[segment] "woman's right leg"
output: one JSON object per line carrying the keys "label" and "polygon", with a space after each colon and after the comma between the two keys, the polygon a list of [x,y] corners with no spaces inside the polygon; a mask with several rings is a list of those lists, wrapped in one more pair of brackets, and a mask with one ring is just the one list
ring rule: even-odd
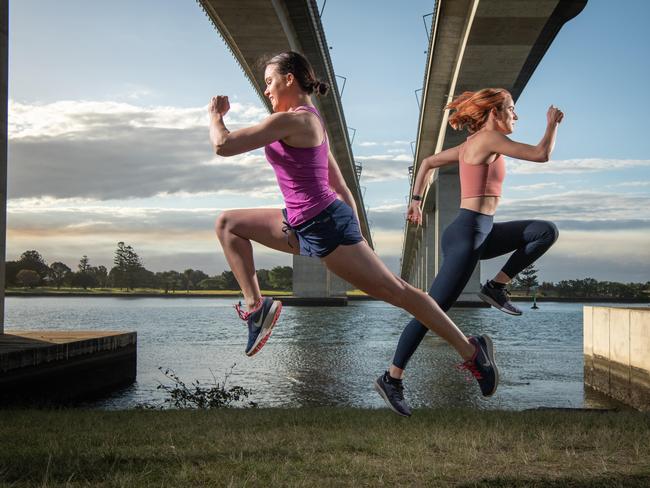
{"label": "woman's right leg", "polygon": [[389,271],[384,264],[364,241],[353,245],[340,245],[331,253],[322,259],[328,268],[336,274],[356,287],[372,296],[404,309],[416,317],[419,321],[454,347],[464,360],[471,359],[476,349],[429,295],[415,288]]}
{"label": "woman's right leg", "polygon": [[290,241],[282,229],[284,218],[280,209],[244,209],[240,210],[228,210],[221,213],[216,221],[215,229],[229,265],[242,290],[246,304],[250,308],[257,304],[261,296],[255,268],[251,241],[259,242],[267,247],[292,254],[299,254],[299,244],[294,234],[289,232]]}

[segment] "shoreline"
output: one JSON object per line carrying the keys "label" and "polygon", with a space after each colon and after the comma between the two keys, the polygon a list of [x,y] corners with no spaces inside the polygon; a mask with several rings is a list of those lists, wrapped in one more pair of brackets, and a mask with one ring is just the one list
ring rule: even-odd
{"label": "shoreline", "polygon": [[[240,296],[239,292],[234,290],[221,293],[187,293],[183,292],[179,293],[113,292],[83,292],[23,291],[7,290],[4,297],[87,297],[110,298],[167,298],[171,299],[190,298],[200,298],[204,299],[215,298],[236,298]],[[614,298],[610,297],[537,297],[536,302],[583,303],[617,303],[650,304],[650,298],[646,299]],[[274,293],[271,291],[265,295],[281,300],[285,299],[294,300],[299,297],[283,292]],[[347,295],[348,301],[377,301],[375,298],[365,295]],[[515,302],[532,302],[534,298],[527,296],[511,296],[511,300]]]}

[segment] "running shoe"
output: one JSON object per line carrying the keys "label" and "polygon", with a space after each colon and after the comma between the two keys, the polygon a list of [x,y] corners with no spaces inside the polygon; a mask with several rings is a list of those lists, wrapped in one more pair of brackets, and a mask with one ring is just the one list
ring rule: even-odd
{"label": "running shoe", "polygon": [[389,376],[388,372],[385,372],[375,381],[374,386],[389,408],[397,414],[406,417],[410,417],[412,413],[403,396],[403,384],[401,379],[396,379]]}
{"label": "running shoe", "polygon": [[282,305],[280,301],[262,297],[253,311],[244,311],[240,302],[235,308],[240,318],[247,322],[248,330],[248,340],[245,352],[247,356],[252,356],[261,350],[272,333],[273,328],[281,313]]}
{"label": "running shoe", "polygon": [[469,337],[469,342],[475,346],[475,352],[472,358],[459,365],[458,368],[469,371],[479,384],[483,396],[487,397],[491,396],[496,392],[499,380],[499,374],[497,365],[494,358],[494,347],[491,338],[486,335]]}
{"label": "running shoe", "polygon": [[510,302],[509,292],[503,287],[493,286],[489,281],[484,285],[483,285],[478,295],[480,299],[499,310],[508,314],[517,316],[522,315],[522,311]]}

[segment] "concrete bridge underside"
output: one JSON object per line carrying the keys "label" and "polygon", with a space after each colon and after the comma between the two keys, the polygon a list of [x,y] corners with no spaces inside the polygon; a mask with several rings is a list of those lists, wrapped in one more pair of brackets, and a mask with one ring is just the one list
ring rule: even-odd
{"label": "concrete bridge underside", "polygon": [[[462,143],[468,134],[447,129],[448,112],[443,109],[456,95],[468,90],[474,91],[486,87],[502,87],[511,91],[514,101],[518,99],[531,76],[563,25],[581,12],[587,0],[438,0],[433,17],[427,66],[425,73],[414,166],[415,171],[425,157]],[[455,217],[460,204],[460,190],[457,164],[434,172],[424,196],[423,209],[423,225],[418,227],[408,223],[405,230],[400,276],[417,287],[426,290],[441,267],[442,257],[440,244],[442,233]],[[459,301],[477,301],[476,294],[480,287],[480,263],[470,279]]]}
{"label": "concrete bridge underside", "polygon": [[[260,61],[274,54],[291,49],[302,53],[309,59],[319,77],[330,84],[331,90],[326,97],[312,97],[326,123],[331,150],[355,199],[364,236],[372,246],[372,241],[354,162],[349,136],[334,72],[316,2],[311,0],[197,0],[219,32],[265,105],[271,111],[271,105],[263,94],[265,87]],[[309,297],[324,297],[344,294],[349,287],[347,283],[327,271],[318,259],[294,256],[293,261],[294,295]]]}

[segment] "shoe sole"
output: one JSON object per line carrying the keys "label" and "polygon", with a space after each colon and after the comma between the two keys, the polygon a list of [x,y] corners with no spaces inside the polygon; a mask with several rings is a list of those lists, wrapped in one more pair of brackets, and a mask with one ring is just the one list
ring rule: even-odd
{"label": "shoe sole", "polygon": [[521,316],[522,312],[517,313],[517,312],[510,311],[504,308],[489,296],[479,292],[478,295],[479,298],[486,303],[487,303],[498,310],[510,315],[517,316]]}
{"label": "shoe sole", "polygon": [[377,391],[384,401],[390,410],[391,410],[398,415],[404,417],[410,417],[410,415],[405,414],[401,412],[394,408],[392,404],[390,402],[384,391],[379,384],[379,380],[375,380],[374,385],[375,390]]}
{"label": "shoe sole", "polygon": [[[261,350],[271,336],[274,327],[280,315],[282,308],[282,303],[279,301],[274,301],[262,326],[262,331],[259,336],[253,347],[246,355],[250,357],[254,355]],[[269,324],[269,319],[271,319]]]}
{"label": "shoe sole", "polygon": [[497,364],[495,360],[495,349],[492,341],[490,337],[486,335],[482,335],[481,337],[484,341],[486,346],[486,352],[493,366],[494,371],[495,375],[495,385],[492,391],[487,395],[483,395],[486,397],[490,397],[496,392],[499,382],[499,373]]}

